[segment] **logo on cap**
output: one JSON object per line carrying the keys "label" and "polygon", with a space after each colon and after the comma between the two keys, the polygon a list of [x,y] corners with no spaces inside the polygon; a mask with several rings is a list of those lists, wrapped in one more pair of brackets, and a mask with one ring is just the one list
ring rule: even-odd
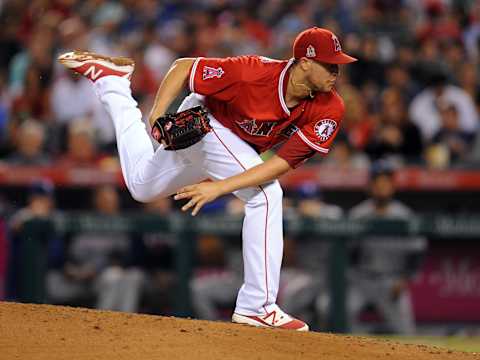
{"label": "logo on cap", "polygon": [[332,38],[334,47],[334,51],[337,52],[343,51],[342,50],[342,49],[339,41],[337,37],[333,34],[332,33]]}
{"label": "logo on cap", "polygon": [[312,58],[316,57],[316,53],[315,48],[311,45],[310,44],[307,48],[306,53],[306,57],[311,58]]}

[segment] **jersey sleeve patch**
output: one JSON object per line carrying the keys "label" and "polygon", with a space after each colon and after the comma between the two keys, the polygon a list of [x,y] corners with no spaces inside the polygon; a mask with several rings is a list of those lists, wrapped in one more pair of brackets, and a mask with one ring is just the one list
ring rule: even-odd
{"label": "jersey sleeve patch", "polygon": [[221,78],[225,72],[224,71],[222,68],[222,67],[215,68],[207,66],[203,66],[202,77],[203,81],[204,80],[215,78]]}
{"label": "jersey sleeve patch", "polygon": [[337,119],[333,116],[329,116],[315,121],[310,122],[304,125],[297,133],[301,139],[311,148],[326,155],[329,151],[330,146],[337,134],[340,128],[341,119]]}
{"label": "jersey sleeve patch", "polygon": [[319,121],[314,125],[314,132],[320,143],[323,143],[329,140],[335,132],[335,131],[337,127],[337,123],[335,120],[331,119],[323,119]]}
{"label": "jersey sleeve patch", "polygon": [[190,91],[201,95],[210,96],[214,96],[223,101],[230,101],[239,91],[238,87],[241,83],[242,79],[242,70],[244,66],[242,60],[237,57],[229,58],[197,58],[194,62],[190,71],[189,84]]}

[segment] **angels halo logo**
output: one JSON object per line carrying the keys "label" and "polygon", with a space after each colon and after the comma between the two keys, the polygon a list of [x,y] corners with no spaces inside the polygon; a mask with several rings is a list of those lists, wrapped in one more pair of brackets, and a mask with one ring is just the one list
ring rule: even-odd
{"label": "angels halo logo", "polygon": [[213,78],[221,78],[225,72],[224,71],[221,67],[215,68],[207,66],[204,66],[203,70],[202,79],[205,80]]}
{"label": "angels halo logo", "polygon": [[334,132],[337,126],[337,124],[334,120],[330,119],[322,119],[315,124],[314,129],[316,135],[317,135],[321,142],[324,142],[328,140]]}
{"label": "angels halo logo", "polygon": [[316,53],[315,48],[311,45],[309,45],[306,50],[306,57],[311,58],[312,58],[316,57]]}
{"label": "angels halo logo", "polygon": [[333,34],[332,35],[332,39],[334,46],[334,50],[335,52],[339,52],[343,50],[342,49],[338,38]]}

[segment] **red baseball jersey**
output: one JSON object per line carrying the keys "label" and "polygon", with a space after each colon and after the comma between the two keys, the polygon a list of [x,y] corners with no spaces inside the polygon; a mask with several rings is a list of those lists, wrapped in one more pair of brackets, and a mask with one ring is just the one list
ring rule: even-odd
{"label": "red baseball jersey", "polygon": [[327,154],[333,140],[338,132],[344,112],[344,103],[335,90],[327,93],[317,93],[313,99],[305,99],[292,109],[288,108],[285,102],[285,94],[289,74],[288,70],[293,63],[293,59],[286,61],[280,61],[258,56],[242,56],[227,58],[197,58],[190,69],[189,86],[191,91],[205,96],[205,105],[217,120],[255,148],[258,152],[262,152],[278,144],[284,142],[277,153],[294,168],[317,152]]}

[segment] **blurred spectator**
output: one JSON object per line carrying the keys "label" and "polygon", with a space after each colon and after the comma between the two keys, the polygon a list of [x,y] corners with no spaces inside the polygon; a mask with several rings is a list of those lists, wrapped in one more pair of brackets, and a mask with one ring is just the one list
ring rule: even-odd
{"label": "blurred spectator", "polygon": [[369,113],[361,93],[357,88],[347,83],[342,83],[338,90],[344,100],[345,106],[345,111],[342,123],[342,131],[347,137],[349,142],[355,150],[363,149],[368,142],[374,131],[377,118]]}
{"label": "blurred spectator", "polygon": [[[239,240],[235,238],[225,238],[221,239],[216,236],[206,235],[199,238],[197,243],[196,266],[190,285],[194,313],[198,318],[211,320],[220,319],[226,320],[230,318],[234,308],[238,290],[243,283],[242,274],[242,261],[241,250],[231,245]],[[229,196],[222,200],[213,202],[207,209],[210,213],[221,213],[242,219],[244,215],[244,203],[237,198]]]}
{"label": "blurred spectator", "polygon": [[24,302],[44,303],[46,299],[46,275],[49,265],[49,260],[56,254],[49,252],[57,246],[59,239],[54,229],[52,221],[55,211],[53,183],[43,179],[34,182],[29,189],[27,205],[15,213],[9,221],[10,235],[9,248],[10,252],[9,261],[9,284],[7,292],[8,298]]}
{"label": "blurred spectator", "polygon": [[386,80],[387,88],[391,88],[396,90],[401,93],[405,100],[404,106],[410,102],[418,92],[417,85],[413,80],[410,75],[410,71],[407,66],[396,62],[390,65],[387,69]]}
{"label": "blurred spectator", "polygon": [[121,2],[117,2],[105,0],[95,0],[93,1],[85,1],[80,12],[93,14],[92,15],[90,26],[92,26],[89,38],[89,49],[95,52],[100,53],[114,55],[121,55],[115,52],[119,50],[115,44],[118,43],[119,29],[121,21],[125,15],[125,10]]}
{"label": "blurred spectator", "polygon": [[0,47],[2,50],[2,55],[0,58],[0,72],[7,70],[11,60],[17,53],[21,51],[21,44],[18,38],[19,27],[20,25],[16,15],[15,4],[5,4],[4,1],[0,10],[0,23],[2,23],[2,32],[0,32]]}
{"label": "blurred spectator", "polygon": [[452,79],[457,85],[459,81],[458,73],[462,66],[465,62],[466,55],[463,46],[460,42],[451,42],[453,43],[444,44],[444,50],[442,50],[444,58],[444,61],[452,77]]}
{"label": "blurred spectator", "polygon": [[378,44],[378,37],[371,36],[367,36],[363,38],[360,50],[359,61],[353,64],[349,70],[351,78],[352,84],[360,88],[371,87],[377,87],[385,85],[385,66],[380,60]]}
{"label": "blurred spectator", "polygon": [[459,86],[469,94],[472,99],[476,102],[477,114],[480,109],[480,105],[478,99],[478,95],[480,92],[480,80],[476,63],[461,63],[457,69],[458,73],[458,80]]}
{"label": "blurred spectator", "polygon": [[[282,308],[287,308],[290,313],[308,320],[313,324],[317,323],[318,328],[327,329],[328,316],[330,303],[328,275],[330,239],[307,236],[297,237],[287,236],[284,246],[284,264],[282,272],[279,297]],[[299,187],[293,195],[293,201],[285,203],[285,218],[291,220],[299,217],[309,219],[309,221],[328,220],[339,220],[343,215],[343,210],[338,206],[325,202],[322,192],[316,183],[307,181]]]}
{"label": "blurred spectator", "polygon": [[18,129],[14,139],[10,139],[15,141],[14,147],[11,154],[6,158],[7,162],[13,165],[30,165],[45,166],[50,164],[50,160],[48,156],[44,151],[44,147],[46,138],[46,133],[45,128],[42,124],[32,120],[27,120],[22,123]]}
{"label": "blurred spectator", "polygon": [[[355,332],[364,332],[366,329],[360,315],[367,305],[373,305],[385,324],[379,331],[411,335],[415,333],[415,321],[408,283],[419,267],[421,254],[425,251],[426,245],[425,239],[399,236],[370,236],[359,240],[352,246],[352,257],[353,261],[350,274],[350,284],[347,307],[351,329]],[[394,199],[395,191],[393,166],[384,161],[380,161],[372,164],[369,192],[370,198],[353,207],[348,214],[353,219],[409,219],[414,215],[409,208],[400,202]]]}
{"label": "blurred spectator", "polygon": [[[270,29],[263,22],[259,20],[257,13],[252,13],[249,9],[245,7],[236,13],[236,19],[239,25],[239,30],[246,35],[246,42],[251,44],[259,49],[260,53],[264,53],[269,48],[272,34]],[[257,53],[255,50],[249,53]]]}
{"label": "blurred spectator", "polygon": [[326,219],[335,220],[341,218],[343,215],[343,211],[339,206],[325,202],[323,196],[322,192],[317,184],[312,181],[306,181],[296,189],[294,196],[296,203],[296,210],[298,215],[307,217],[313,219]]}
{"label": "blurred spectator", "polygon": [[[333,0],[325,0],[318,4],[317,3],[315,15],[317,25],[318,24],[323,24],[330,19],[335,19],[338,21],[338,25],[343,32],[348,33],[352,32],[356,29],[357,25],[354,19],[354,11],[344,2],[340,2]],[[338,31],[333,31],[336,33],[341,33]]]}
{"label": "blurred spectator", "polygon": [[350,142],[348,138],[341,133],[337,137],[334,145],[328,157],[322,158],[322,165],[327,167],[331,167],[333,171],[340,169],[365,169],[369,167],[370,162],[368,158],[364,153],[354,149]]}
{"label": "blurred spectator", "polygon": [[448,160],[447,166],[451,164],[456,164],[467,159],[467,155],[472,143],[474,136],[473,134],[462,130],[459,123],[459,113],[455,105],[446,103],[438,102],[438,110],[440,114],[441,122],[441,127],[433,137],[431,142],[436,146],[443,146],[447,152]]}
{"label": "blurred spectator", "polygon": [[445,71],[444,67],[447,66],[440,61],[441,52],[441,48],[439,42],[431,38],[429,38],[417,44],[418,48],[416,51],[418,52],[415,61],[414,70],[416,70],[415,76],[417,74],[420,78],[422,83],[428,83],[429,79],[428,77],[430,69],[437,67],[442,67],[442,70]]}
{"label": "blurred spectator", "polygon": [[400,91],[394,88],[387,88],[382,95],[382,103],[378,126],[366,147],[365,152],[374,160],[387,157],[391,160],[401,164],[418,162],[423,150],[423,145],[421,135],[418,127],[409,121],[405,102]]}
{"label": "blurred spectator", "polygon": [[[176,236],[168,231],[146,231],[141,234],[137,235],[135,239],[133,251],[134,263],[145,272],[147,285],[143,290],[142,311],[155,314],[168,315],[174,315],[175,295],[175,288],[177,284],[177,280],[175,270],[175,256]],[[166,221],[174,212],[171,198],[160,198],[144,205],[144,214],[149,217],[153,217],[156,222],[162,221]]]}
{"label": "blurred spectator", "polygon": [[[58,27],[58,34],[57,32],[58,40],[58,48],[56,53],[59,54],[72,49],[85,50],[89,49],[90,33],[88,30],[87,26],[84,21],[80,16],[71,14],[72,16],[64,18],[60,23]],[[63,67],[57,66],[56,73],[61,68],[63,72]],[[90,14],[86,14],[87,16]]]}
{"label": "blurred spectator", "polygon": [[8,90],[5,76],[5,72],[0,69],[0,156],[4,150],[5,151],[6,144],[7,140],[8,120],[9,122],[10,110],[11,98],[10,94]]}
{"label": "blurred spectator", "polygon": [[51,105],[54,117],[59,125],[66,127],[75,120],[79,118],[91,118],[93,129],[97,133],[99,144],[107,144],[113,141],[114,133],[113,126],[111,122],[96,96],[90,82],[86,78],[80,77],[70,72],[64,71],[62,76],[58,77],[54,82],[52,86]]}
{"label": "blurred spectator", "polygon": [[461,32],[459,19],[456,13],[450,10],[447,2],[436,0],[434,1],[428,1],[424,2],[426,16],[423,22],[417,30],[417,36],[420,41],[427,39],[441,40],[446,41],[455,41],[460,39]]}
{"label": "blurred spectator", "polygon": [[436,71],[431,77],[429,86],[416,96],[409,107],[409,111],[412,122],[418,126],[425,141],[430,141],[436,133],[441,128],[441,120],[436,103],[443,102],[451,104],[457,108],[459,115],[459,127],[464,133],[474,134],[478,127],[478,114],[473,101],[470,95],[462,89],[457,86],[448,84],[446,75]]}
{"label": "blurred spectator", "polygon": [[[144,282],[144,274],[136,268],[129,266],[130,262],[129,254],[132,246],[130,235],[125,233],[107,230],[99,233],[89,232],[73,234],[68,241],[65,251],[64,265],[48,274],[48,289],[50,301],[54,303],[88,306],[94,305],[96,308],[132,312],[138,311],[141,292]],[[110,186],[101,186],[95,190],[93,201],[96,216],[107,219],[111,216],[118,215],[120,210],[120,200],[116,189]]]}
{"label": "blurred spectator", "polygon": [[[11,90],[14,95],[29,94],[31,96],[31,91],[35,91],[37,97],[41,91],[47,90],[51,83],[53,60],[52,53],[54,38],[54,34],[53,29],[42,27],[39,19],[38,27],[30,35],[27,47],[13,57],[10,63],[9,70],[9,81]],[[35,98],[30,101],[40,101],[41,99]],[[49,105],[47,101],[43,106]]]}
{"label": "blurred spectator", "polygon": [[[313,324],[317,314],[315,312],[315,300],[317,295],[322,292],[326,292],[324,278],[325,273],[318,272],[318,266],[312,269],[305,266],[303,255],[306,249],[310,251],[314,250],[318,250],[318,247],[314,249],[308,246],[309,242],[307,240],[285,236],[284,241],[283,255],[280,286],[277,300],[278,304],[290,314],[295,317],[300,317]],[[317,261],[321,262],[325,253],[315,253]],[[320,314],[321,317],[326,314]]]}
{"label": "blurred spectator", "polygon": [[418,59],[417,56],[418,56],[417,52],[415,48],[415,43],[412,41],[405,40],[396,44],[396,56],[395,61],[390,64],[397,64],[405,69],[409,72],[411,77],[412,68],[415,64]]}
{"label": "blurred spectator", "polygon": [[[197,265],[190,285],[192,297],[192,303],[195,315],[201,319],[213,320],[220,319],[226,319],[230,317],[234,307],[238,289],[242,283],[241,273],[236,269],[232,269],[228,263],[228,258],[224,243],[220,238],[210,235],[199,236],[197,243]],[[222,313],[222,309],[226,309],[228,313]]]}
{"label": "blurred spectator", "polygon": [[[13,133],[23,120],[30,118],[63,126],[78,117],[92,117],[96,135],[95,140],[101,148],[111,149],[114,137],[112,125],[88,85],[66,73],[54,61],[57,54],[73,49],[98,51],[102,53],[134,57],[137,64],[132,87],[144,113],[148,113],[156,88],[175,58],[187,56],[228,56],[251,53],[257,53],[275,58],[291,57],[290,41],[297,32],[314,25],[330,28],[345,38],[345,48],[361,60],[351,66],[340,79],[344,84],[337,84],[347,106],[343,127],[354,149],[364,149],[375,127],[381,107],[381,95],[385,88],[395,88],[401,91],[410,110],[411,120],[420,128],[424,141],[430,141],[440,126],[440,116],[432,104],[437,96],[452,98],[459,111],[461,131],[475,133],[478,113],[472,110],[470,97],[476,97],[478,82],[475,74],[479,63],[480,7],[476,2],[455,3],[450,1],[402,2],[387,0],[362,2],[347,0],[339,2],[328,0],[320,2],[310,0],[298,2],[285,1],[235,2],[204,1],[191,12],[192,4],[183,1],[177,2],[87,0],[69,0],[58,2],[6,2],[0,17],[4,26],[0,39],[4,55],[0,65],[3,71],[8,71],[8,91],[0,91],[0,129],[5,118],[3,109],[7,110],[9,131]],[[444,90],[433,91],[432,85],[415,97],[419,87],[425,84],[428,72],[440,63],[460,87],[444,86]],[[58,146],[54,137],[51,150],[56,151]],[[62,140],[63,133],[54,134]],[[465,65],[465,57],[471,65]]]}
{"label": "blurred spectator", "polygon": [[[145,68],[151,69],[152,77],[151,79],[155,84],[159,84],[169,69],[171,65],[176,59],[175,52],[162,42],[160,36],[156,35],[154,27],[147,27],[145,34],[145,48],[143,52],[143,63],[141,63]],[[175,34],[168,34],[163,36],[163,38],[168,39],[175,36]],[[181,28],[175,31],[182,32]]]}
{"label": "blurred spectator", "polygon": [[24,87],[19,93],[12,92],[15,96],[12,101],[12,115],[11,122],[14,123],[10,126],[14,126],[31,117],[33,117],[45,123],[51,122],[50,99],[50,89],[46,84],[42,84],[42,75],[39,68],[34,65],[31,65],[27,67],[24,80]]}
{"label": "blurred spectator", "polygon": [[0,300],[5,300],[7,292],[7,286],[8,264],[10,260],[11,253],[10,252],[10,247],[7,230],[8,230],[8,219],[10,216],[10,207],[12,206],[11,202],[7,202],[4,195],[0,195]]}
{"label": "blurred spectator", "polygon": [[[130,235],[123,233],[108,233],[96,239],[93,237],[77,239],[77,249],[80,253],[83,249],[85,255],[89,253],[93,257],[99,271],[99,276],[95,285],[98,296],[96,306],[96,308],[122,311],[129,312],[137,312],[139,305],[141,293],[144,285],[144,274],[138,268],[130,267],[131,260],[129,256],[129,252],[132,247]],[[120,199],[117,190],[110,186],[105,186],[97,189],[95,196],[95,207],[100,216],[107,216],[118,215],[120,211]]]}
{"label": "blurred spectator", "polygon": [[67,143],[67,151],[64,155],[60,156],[57,162],[58,166],[73,167],[79,167],[100,166],[103,164],[108,168],[108,158],[106,158],[104,154],[98,152],[94,129],[89,119],[77,119],[68,126]]}
{"label": "blurred spectator", "polygon": [[[152,69],[154,69],[145,62],[144,53],[144,49],[139,47],[133,51],[133,58],[135,62],[135,72],[132,81],[131,87],[133,96],[141,101],[143,98],[151,96],[151,97],[155,96],[159,84],[159,80],[157,80]],[[158,77],[161,80],[164,74]],[[169,64],[173,63],[173,59]]]}
{"label": "blurred spectator", "polygon": [[478,62],[480,59],[479,45],[480,43],[480,4],[477,2],[472,2],[468,19],[469,22],[464,31],[463,36],[463,41],[465,45],[468,56],[470,61]]}
{"label": "blurred spectator", "polygon": [[9,248],[7,238],[7,231],[5,221],[2,217],[0,220],[0,300],[2,301],[6,299],[6,293],[7,271],[7,264],[9,257]]}

